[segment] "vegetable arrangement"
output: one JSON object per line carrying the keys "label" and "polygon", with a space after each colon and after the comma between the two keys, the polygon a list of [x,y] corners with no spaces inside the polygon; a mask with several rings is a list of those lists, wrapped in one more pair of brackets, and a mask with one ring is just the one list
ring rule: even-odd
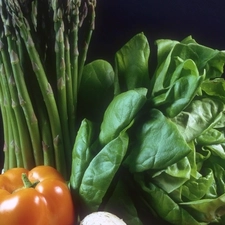
{"label": "vegetable arrangement", "polygon": [[[225,124],[224,106],[225,102],[225,82],[222,76],[225,60],[225,52],[209,48],[198,43],[190,36],[181,41],[162,39],[156,41],[157,49],[157,66],[149,64],[150,54],[150,47],[146,36],[142,33],[136,35],[115,54],[115,66],[100,58],[85,65],[86,56],[94,25],[96,0],[41,1],[1,1],[0,3],[1,18],[0,23],[0,89],[1,109],[4,125],[5,144],[4,149],[5,157],[4,171],[14,167],[22,167],[29,169],[42,164],[53,166],[68,180],[74,203],[80,206],[76,208],[78,217],[76,222],[82,220],[87,214],[99,211],[107,211],[115,214],[127,224],[136,225],[149,224],[149,214],[173,224],[186,225],[209,224],[224,224],[225,190],[224,186],[225,180],[224,150],[225,144],[224,130]],[[79,43],[80,38],[85,42]]]}

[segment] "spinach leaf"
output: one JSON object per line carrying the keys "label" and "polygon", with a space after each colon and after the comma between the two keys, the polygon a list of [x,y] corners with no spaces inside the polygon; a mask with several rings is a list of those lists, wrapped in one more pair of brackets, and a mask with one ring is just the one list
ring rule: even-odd
{"label": "spinach leaf", "polygon": [[139,111],[145,103],[147,99],[146,98],[147,89],[145,88],[137,88],[139,89],[130,90],[122,93],[118,95],[111,101],[104,114],[103,120],[101,124],[100,132],[99,137],[100,144],[105,145],[119,135],[120,132],[131,123]]}
{"label": "spinach leaf", "polygon": [[149,75],[148,67],[148,63],[150,52],[148,41],[146,36],[142,33],[136,35],[123,46],[116,54],[115,59],[115,70],[117,82],[115,82],[115,94],[117,94],[125,91],[134,89],[135,88],[144,87],[148,88],[150,82]]}
{"label": "spinach leaf", "polygon": [[80,186],[83,175],[90,162],[92,158],[91,152],[90,151],[90,147],[93,140],[93,134],[94,130],[93,127],[93,123],[86,119],[84,119],[81,124],[77,134],[73,148],[72,155],[72,167],[70,179],[70,187],[73,192],[78,191]]}
{"label": "spinach leaf", "polygon": [[92,121],[99,122],[102,118],[104,112],[107,106],[113,97],[114,87],[113,88],[114,80],[114,71],[111,65],[107,61],[101,60],[96,60],[84,66],[81,82],[79,87],[78,98],[78,105],[79,113],[81,118],[87,118]]}
{"label": "spinach leaf", "polygon": [[136,137],[134,145],[131,150],[131,152],[128,156],[125,162],[125,165],[128,166],[131,172],[139,172],[151,169],[163,169],[177,162],[187,155],[191,150],[178,130],[175,124],[163,115],[160,111],[156,109],[152,109],[149,114],[148,120],[141,124],[139,128],[136,132]]}
{"label": "spinach leaf", "polygon": [[105,207],[104,210],[109,211],[113,213],[123,219],[126,224],[133,225],[143,225],[143,224],[139,218],[137,210],[133,201],[132,202],[132,197],[129,192],[129,189],[126,183],[125,184],[126,180],[127,179],[121,178],[118,183],[115,189]]}
{"label": "spinach leaf", "polygon": [[81,184],[79,190],[79,194],[84,204],[87,209],[86,213],[89,212],[96,211],[99,207],[105,194],[109,187],[116,173],[122,162],[127,151],[128,143],[128,136],[125,131],[124,131],[119,134],[119,136],[114,139],[107,144],[92,160],[86,170],[83,176]]}

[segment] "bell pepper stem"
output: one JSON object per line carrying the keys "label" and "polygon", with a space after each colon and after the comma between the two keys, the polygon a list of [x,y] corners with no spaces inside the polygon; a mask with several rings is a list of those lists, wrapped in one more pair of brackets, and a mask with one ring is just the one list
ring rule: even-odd
{"label": "bell pepper stem", "polygon": [[36,181],[33,183],[29,180],[26,173],[22,173],[22,179],[24,186],[24,188],[35,188],[36,186],[40,181]]}

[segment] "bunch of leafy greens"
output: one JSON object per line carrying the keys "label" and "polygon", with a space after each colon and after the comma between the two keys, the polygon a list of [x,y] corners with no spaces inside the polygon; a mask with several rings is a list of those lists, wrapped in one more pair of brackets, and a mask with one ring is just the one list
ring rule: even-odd
{"label": "bunch of leafy greens", "polygon": [[115,67],[103,60],[97,60],[87,64],[84,68],[79,94],[78,101],[85,105],[80,111],[81,124],[74,143],[70,187],[76,200],[81,203],[80,215],[81,219],[87,213],[99,210],[108,210],[123,218],[126,223],[130,225],[150,224],[150,214],[172,224],[186,225],[213,224],[225,224],[225,138],[224,134],[225,122],[224,106],[225,102],[225,82],[222,77],[225,60],[225,52],[213,49],[199,44],[190,36],[180,42],[172,40],[157,40],[157,66],[153,74],[150,74],[149,66],[150,46],[144,34],[140,33],[135,36],[118,51],[115,56]]}

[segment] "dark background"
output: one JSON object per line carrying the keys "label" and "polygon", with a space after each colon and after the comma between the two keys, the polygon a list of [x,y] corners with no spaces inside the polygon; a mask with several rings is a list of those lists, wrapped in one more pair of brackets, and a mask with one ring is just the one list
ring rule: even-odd
{"label": "dark background", "polygon": [[97,6],[96,29],[93,35],[91,47],[89,54],[89,60],[100,58],[108,59],[112,62],[115,52],[121,47],[131,38],[137,33],[142,32],[146,35],[150,43],[152,52],[155,48],[154,41],[157,39],[166,38],[175,39],[179,41],[190,35],[199,43],[206,45],[213,48],[225,49],[225,4],[223,0],[138,0],[97,0]]}
{"label": "dark background", "polygon": [[[88,57],[87,62],[101,58],[110,61],[113,65],[115,53],[128,41],[137,33],[142,32],[146,35],[150,43],[152,55],[154,55],[154,51],[156,51],[154,43],[156,39],[167,38],[181,40],[189,35],[191,35],[197,42],[213,48],[221,49],[221,50],[225,49],[225,8],[224,0],[139,0],[97,0],[96,24],[96,28],[94,32]],[[3,137],[2,131],[0,134],[0,150],[2,149]],[[0,166],[3,159],[2,152],[1,150],[0,159]]]}

